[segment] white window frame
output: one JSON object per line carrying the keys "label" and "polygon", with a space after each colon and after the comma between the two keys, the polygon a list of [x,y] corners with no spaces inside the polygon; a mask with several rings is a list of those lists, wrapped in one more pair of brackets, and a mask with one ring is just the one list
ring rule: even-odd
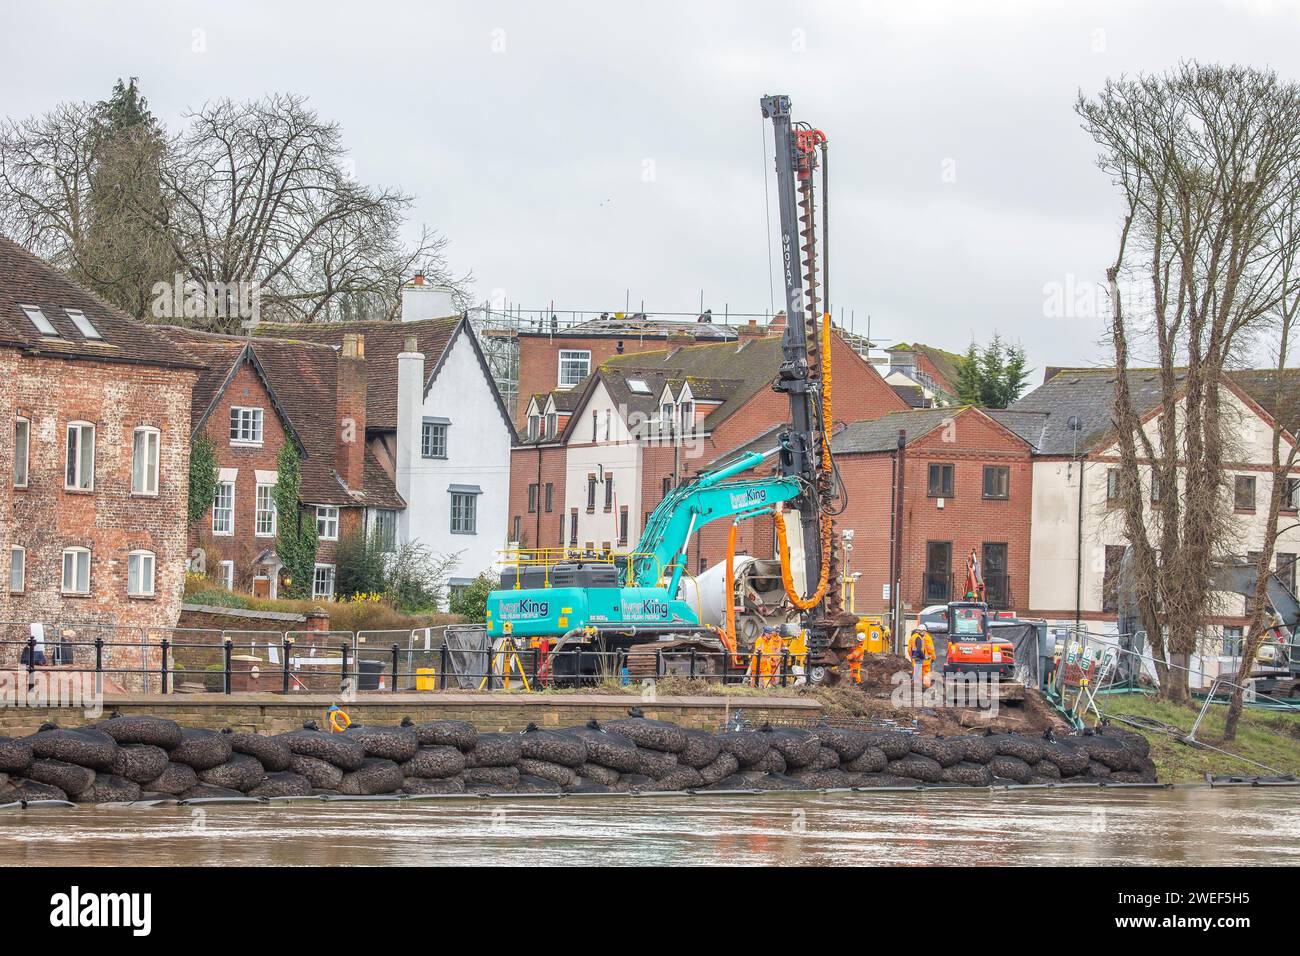
{"label": "white window frame", "polygon": [[102,340],[102,336],[82,310],[65,308],[64,311],[84,338],[91,340]]}
{"label": "white window frame", "polygon": [[234,591],[234,576],[235,564],[233,560],[221,560],[219,564],[221,575],[221,583],[227,591]]}
{"label": "white window frame", "polygon": [[551,438],[555,438],[558,433],[558,416],[556,412],[551,412],[546,415],[546,437]]}
{"label": "white window frame", "polygon": [[[332,601],[335,597],[336,577],[336,568],[334,564],[318,563],[314,565],[312,587],[312,598]],[[322,571],[328,572],[325,576],[328,587],[327,591],[318,588],[318,581]]]}
{"label": "white window frame", "polygon": [[45,315],[39,306],[27,305],[19,305],[22,310],[41,336],[52,338],[62,338],[60,334]]}
{"label": "white window frame", "polygon": [[330,506],[316,505],[315,509],[318,539],[322,541],[337,541],[339,537],[339,506]]}
{"label": "white window frame", "polygon": [[[591,364],[591,350],[560,350],[558,354],[557,383],[559,388],[572,388],[582,381],[590,374]],[[579,366],[583,370],[576,378],[571,375]],[[566,364],[570,371],[570,375],[566,375]]]}
{"label": "white window frame", "polygon": [[[230,446],[259,447],[263,445],[264,423],[264,411],[261,407],[243,406],[232,406],[230,410],[231,414]],[[252,434],[255,430],[255,437],[245,437]]]}
{"label": "white window frame", "polygon": [[[25,416],[20,415],[15,417],[14,434],[14,446],[15,450],[13,474],[13,483],[15,488],[27,488],[29,480],[31,427],[31,420]],[[22,436],[21,446],[19,438],[20,432]],[[21,447],[21,459],[18,453]]]}
{"label": "white window frame", "polygon": [[540,416],[535,414],[528,415],[527,434],[529,441],[536,441],[540,436]]}
{"label": "white window frame", "polygon": [[[131,493],[135,495],[156,497],[159,492],[161,441],[161,433],[158,428],[151,426],[141,426],[133,429],[132,452],[132,482]],[[142,435],[146,443],[146,456],[143,488],[136,486],[138,443]],[[148,444],[151,437],[153,442],[153,451],[152,470],[148,457]]]}
{"label": "white window frame", "polygon": [[[10,580],[9,589],[11,594],[25,593],[25,561],[26,551],[24,547],[17,545],[12,545],[10,551]],[[15,569],[18,573],[17,578],[18,587],[14,588]]]}
{"label": "white window frame", "polygon": [[[235,531],[235,481],[218,481],[212,509],[212,532],[214,536],[233,536]],[[228,489],[228,506],[222,508],[223,492]],[[228,520],[224,528],[220,526],[218,519],[221,514],[225,515]]]}
{"label": "white window frame", "polygon": [[[89,492],[94,490],[96,425],[92,422],[80,421],[70,421],[66,428],[64,484],[65,490]],[[72,449],[68,446],[71,442],[74,431],[76,435],[76,449],[77,463],[76,472],[77,484],[68,483],[68,466],[72,464]],[[85,453],[85,437],[89,431],[89,484],[81,484]]]}
{"label": "white window frame", "polygon": [[[89,595],[91,591],[91,550],[83,547],[64,548],[61,557],[61,593],[67,595]],[[85,589],[76,589],[78,566],[83,555],[85,563]],[[74,560],[72,567],[73,578],[72,587],[69,587],[69,560],[71,556]]]}
{"label": "white window frame", "polygon": [[[255,512],[254,537],[275,537],[278,531],[278,512],[274,496],[275,484],[258,482],[255,488]],[[263,496],[268,504],[270,508],[263,508]],[[269,523],[265,520],[269,514]]]}
{"label": "white window frame", "polygon": [[[127,590],[128,596],[142,598],[155,596],[156,556],[152,551],[142,549],[128,552],[127,573]],[[138,588],[132,591],[131,583],[132,563],[141,565],[141,572],[137,572],[137,585],[147,584],[147,589]],[[148,569],[147,575],[141,573],[146,560]]]}
{"label": "white window frame", "polygon": [[681,425],[681,434],[688,435],[692,433],[694,429],[695,419],[695,403],[689,400],[679,401],[678,408]]}

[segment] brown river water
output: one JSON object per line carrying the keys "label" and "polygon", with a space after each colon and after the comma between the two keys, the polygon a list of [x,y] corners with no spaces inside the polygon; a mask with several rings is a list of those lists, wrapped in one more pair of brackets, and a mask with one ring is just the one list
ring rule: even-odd
{"label": "brown river water", "polygon": [[1300,864],[1300,788],[955,791],[717,796],[569,797],[558,800],[449,800],[357,803],[68,808],[0,812],[0,863],[11,865],[437,865],[441,864],[614,865],[874,865],[898,863],[937,865],[1120,864]]}

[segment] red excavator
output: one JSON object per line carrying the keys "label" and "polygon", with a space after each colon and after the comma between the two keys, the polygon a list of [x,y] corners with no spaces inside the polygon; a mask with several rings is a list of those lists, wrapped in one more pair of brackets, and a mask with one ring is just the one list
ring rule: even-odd
{"label": "red excavator", "polygon": [[1013,676],[1015,662],[1014,645],[1010,640],[992,637],[984,583],[976,552],[972,549],[967,559],[964,600],[949,603],[947,607],[947,653],[943,669],[944,673],[991,672],[1005,678]]}

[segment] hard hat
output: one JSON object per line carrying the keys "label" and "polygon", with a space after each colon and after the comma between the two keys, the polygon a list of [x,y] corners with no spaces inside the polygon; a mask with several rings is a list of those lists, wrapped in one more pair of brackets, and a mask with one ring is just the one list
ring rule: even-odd
{"label": "hard hat", "polygon": [[928,633],[928,626],[924,623],[918,623],[916,630],[920,632]]}

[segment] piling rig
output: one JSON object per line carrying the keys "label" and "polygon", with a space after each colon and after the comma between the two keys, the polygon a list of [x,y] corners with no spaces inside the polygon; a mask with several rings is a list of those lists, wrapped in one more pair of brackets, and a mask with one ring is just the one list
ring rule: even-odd
{"label": "piling rig", "polygon": [[[662,675],[666,658],[689,654],[692,673],[717,671],[723,659],[729,672],[743,673],[752,660],[755,620],[751,614],[744,629],[737,626],[737,595],[752,592],[760,577],[751,558],[736,567],[734,548],[737,523],[762,514],[774,514],[783,600],[763,610],[762,625],[779,621],[806,643],[806,655],[800,663],[810,683],[837,681],[839,664],[858,641],[856,618],[843,612],[838,551],[833,547],[835,518],[846,498],[831,453],[831,338],[827,252],[827,137],[818,129],[791,120],[789,96],[762,97],[761,112],[772,124],[786,321],[782,336],[782,362],[771,388],[788,398],[790,418],[771,453],[752,452],[672,488],[650,516],[635,549],[625,554],[590,554],[562,549],[508,553],[499,589],[489,595],[485,628],[488,639],[545,648],[547,672],[556,678],[608,676],[610,653],[621,655],[630,676]],[[688,544],[704,524],[725,519],[733,522],[727,560],[721,572],[692,579],[687,572]],[[815,173],[821,171],[821,223],[817,222]],[[767,462],[773,474],[742,477]],[[710,602],[701,590],[706,583],[720,592]],[[824,242],[819,276],[818,233]],[[706,616],[704,606],[724,609]]]}

